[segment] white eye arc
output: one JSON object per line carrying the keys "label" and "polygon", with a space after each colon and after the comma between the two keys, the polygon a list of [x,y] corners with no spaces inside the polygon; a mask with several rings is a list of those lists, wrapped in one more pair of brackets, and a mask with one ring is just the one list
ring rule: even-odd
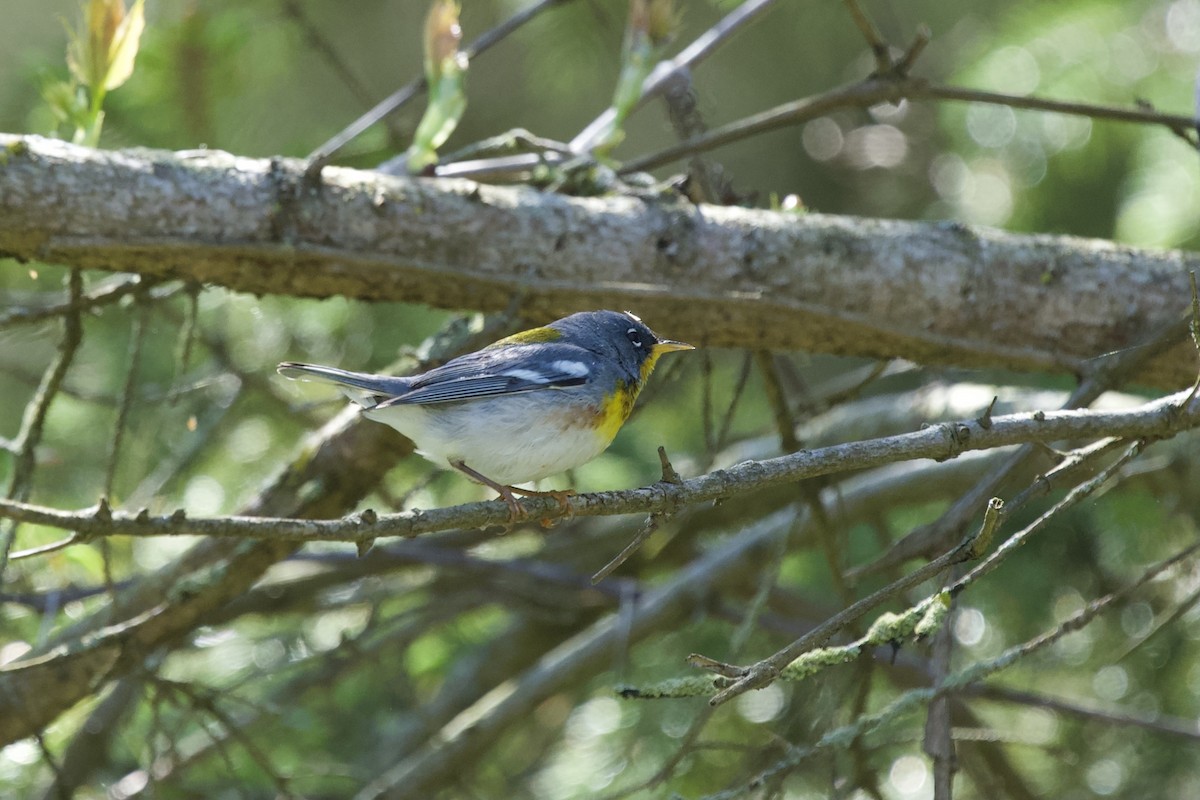
{"label": "white eye arc", "polygon": [[631,328],[627,330],[627,335],[633,345],[639,349],[643,347],[642,337],[639,331],[635,328]]}

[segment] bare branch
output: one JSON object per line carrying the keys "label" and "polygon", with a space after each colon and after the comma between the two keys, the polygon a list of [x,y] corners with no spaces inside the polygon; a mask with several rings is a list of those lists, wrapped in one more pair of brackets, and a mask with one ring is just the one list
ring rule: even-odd
{"label": "bare branch", "polygon": [[[1004,482],[1028,466],[1036,450],[1035,446],[1025,446],[1008,458],[1003,465],[989,474],[968,492],[964,493],[937,521],[917,528],[893,544],[887,551],[870,563],[852,571],[854,579],[897,565],[917,555],[936,553],[960,537],[979,507],[989,498],[995,495]],[[1090,362],[1085,377],[1061,407],[1065,409],[1080,408],[1091,404],[1106,391],[1116,388],[1129,379],[1144,363],[1168,350],[1184,339],[1192,313],[1162,326],[1143,343]],[[1010,511],[1020,504],[1010,504]]]}
{"label": "bare branch", "polygon": [[[1200,425],[1200,398],[1193,398],[1185,408],[1178,403],[1189,394],[1186,390],[1129,410],[1107,411],[1089,410],[1023,413],[993,418],[985,429],[977,420],[932,425],[920,431],[802,451],[772,459],[746,462],[678,483],[660,482],[648,487],[575,495],[565,499],[534,497],[521,501],[532,519],[670,512],[679,507],[718,500],[811,478],[921,458],[950,459],[969,451],[996,448],[1029,441],[1052,442],[1057,440],[1103,436],[1135,439],[1163,439]],[[405,511],[388,515],[367,514],[335,520],[303,519],[237,516],[189,519],[181,510],[166,516],[92,509],[72,512],[0,500],[0,518],[74,531],[86,538],[120,535],[137,536],[187,535],[297,543],[312,541],[358,541],[386,537],[410,537],[451,529],[509,525],[511,512],[505,503],[497,500],[437,509]]]}
{"label": "bare branch", "polygon": [[[83,279],[79,269],[72,269],[67,278],[70,310],[63,316],[63,333],[56,356],[46,369],[34,396],[27,406],[17,437],[10,445],[15,457],[5,496],[9,499],[25,500],[29,497],[35,462],[35,450],[41,442],[47,416],[51,404],[57,395],[82,341],[82,328],[80,303],[83,292]],[[10,524],[0,524],[0,585],[5,571],[19,522],[13,519]]]}
{"label": "bare branch", "polygon": [[[769,768],[750,782],[750,786],[761,785],[763,780],[781,771],[790,771],[798,764],[827,748],[844,748],[864,734],[877,729],[885,723],[947,694],[960,692],[1011,666],[1031,654],[1052,645],[1070,633],[1082,629],[1098,616],[1110,609],[1115,602],[1129,596],[1164,571],[1193,556],[1200,548],[1200,544],[1194,544],[1151,566],[1133,582],[1113,593],[1093,601],[1059,625],[1029,640],[1009,648],[993,659],[972,664],[947,676],[934,687],[909,690],[876,713],[861,715],[848,725],[827,732],[813,745],[793,748],[786,758]],[[726,791],[706,796],[703,800],[731,800],[744,795],[748,787],[740,786]]]}
{"label": "bare branch", "polygon": [[[949,567],[982,555],[1001,520],[1003,502],[993,498],[984,517],[983,527],[973,539],[966,539],[955,547],[909,574],[880,589],[828,619],[821,625],[770,656],[743,669],[735,681],[709,701],[715,705],[723,703],[751,689],[759,688],[773,681],[787,665],[803,654],[821,645],[845,626],[888,599],[927,578],[936,576]],[[960,578],[948,584],[945,589],[950,598],[954,598],[975,581],[994,570],[1013,552],[1064,510],[1077,504],[1089,496],[1110,479],[1130,460],[1139,455],[1145,443],[1139,440],[1097,475],[1073,488],[1071,492],[1028,526],[1013,534],[982,562]]]}
{"label": "bare branch", "polygon": [[0,329],[60,318],[73,311],[87,311],[117,303],[123,297],[143,291],[148,291],[153,299],[160,299],[171,295],[179,291],[179,287],[159,287],[152,290],[148,290],[149,282],[143,279],[121,277],[103,284],[81,295],[77,302],[67,301],[46,306],[33,308],[14,308],[0,315]]}
{"label": "bare branch", "polygon": [[[686,71],[706,58],[743,26],[771,8],[778,0],[748,0],[740,4],[702,35],[698,37],[674,58],[659,63],[643,83],[639,104],[643,104],[663,90],[679,74]],[[610,107],[585,127],[570,143],[570,148],[577,153],[587,152],[595,145],[601,132],[605,130],[615,117],[615,111]]]}
{"label": "bare branch", "polygon": [[892,68],[892,61],[889,51],[889,47],[871,18],[865,12],[856,0],[842,0],[855,24],[859,29],[871,50],[876,63],[876,72],[882,75]]}
{"label": "bare branch", "polygon": [[1068,700],[991,684],[978,684],[966,688],[962,693],[969,696],[1061,712],[1065,714],[1093,720],[1108,725],[1137,727],[1149,731],[1169,736],[1200,741],[1200,733],[1194,720],[1173,716],[1103,709]]}
{"label": "bare branch", "polygon": [[621,174],[650,170],[683,158],[770,131],[799,124],[844,108],[865,108],[884,102],[895,103],[902,99],[963,101],[1087,117],[1094,119],[1165,126],[1172,131],[1189,130],[1197,123],[1193,118],[1163,113],[1141,107],[1127,108],[1008,94],[933,84],[925,80],[896,74],[870,78],[809,97],[789,102],[730,123],[693,138],[626,162],[620,169]]}
{"label": "bare branch", "polygon": [[[942,696],[931,701],[927,712],[923,748],[934,764],[934,800],[952,800],[954,775],[958,768],[958,761],[951,723],[950,696]],[[951,626],[944,623],[934,636],[931,661],[934,684],[942,682],[950,672],[953,635]]]}
{"label": "bare branch", "polygon": [[361,105],[368,106],[372,105],[371,91],[356,75],[350,65],[319,25],[310,18],[304,6],[297,0],[282,0],[281,5],[283,13],[299,28],[310,48],[323,58],[342,83]]}
{"label": "bare branch", "polygon": [[377,798],[427,797],[431,785],[473,761],[473,755],[490,746],[507,728],[526,716],[537,704],[600,663],[609,662],[614,646],[626,639],[636,641],[693,612],[698,599],[742,573],[757,568],[762,547],[796,518],[795,510],[785,510],[752,523],[747,529],[677,572],[671,580],[637,601],[627,623],[620,614],[610,615],[547,654],[536,669],[530,670],[484,697],[434,735],[428,736],[423,746],[382,773],[356,795],[357,800]]}
{"label": "bare branch", "polygon": [[[326,164],[341,148],[375,124],[426,90],[426,78],[422,75],[394,92],[357,119],[310,154],[306,174],[310,179],[315,179]],[[474,58],[502,40],[546,9],[570,0],[538,0],[479,37],[463,49],[469,60]]]}

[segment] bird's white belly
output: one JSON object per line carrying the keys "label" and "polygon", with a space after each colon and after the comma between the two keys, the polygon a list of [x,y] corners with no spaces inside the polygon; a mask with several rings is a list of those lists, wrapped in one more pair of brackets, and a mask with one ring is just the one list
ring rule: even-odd
{"label": "bird's white belly", "polygon": [[595,411],[587,406],[564,407],[549,396],[546,404],[531,393],[514,396],[435,406],[399,405],[363,411],[367,417],[391,426],[412,440],[421,455],[442,467],[458,460],[492,480],[503,485],[521,484],[564,472],[592,460],[606,449],[610,442],[594,427]]}

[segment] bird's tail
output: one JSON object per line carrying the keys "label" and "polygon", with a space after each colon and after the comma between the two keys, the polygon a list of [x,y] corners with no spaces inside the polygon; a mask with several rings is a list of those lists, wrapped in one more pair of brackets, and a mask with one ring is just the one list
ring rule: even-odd
{"label": "bird's tail", "polygon": [[365,408],[371,408],[388,399],[404,393],[409,389],[410,379],[405,378],[354,372],[331,367],[294,362],[283,362],[277,366],[278,373],[290,379],[312,381],[336,385],[352,401]]}

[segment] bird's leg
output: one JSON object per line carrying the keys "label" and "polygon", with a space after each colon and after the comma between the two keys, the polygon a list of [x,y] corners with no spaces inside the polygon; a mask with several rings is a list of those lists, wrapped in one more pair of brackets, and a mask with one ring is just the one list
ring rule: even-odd
{"label": "bird's leg", "polygon": [[571,510],[567,499],[577,494],[573,489],[541,491],[520,488],[511,486],[507,488],[512,492],[531,497],[552,497],[557,501],[564,514],[569,514]]}
{"label": "bird's leg", "polygon": [[472,479],[496,491],[509,507],[510,511],[510,523],[515,523],[527,519],[528,515],[514,494],[513,487],[497,483],[468,466],[461,460],[455,461],[453,460],[449,462],[451,466],[465,474]]}

